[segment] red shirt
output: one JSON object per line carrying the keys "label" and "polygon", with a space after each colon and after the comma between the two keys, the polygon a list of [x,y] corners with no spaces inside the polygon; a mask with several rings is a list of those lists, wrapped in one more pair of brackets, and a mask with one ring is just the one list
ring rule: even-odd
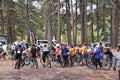
{"label": "red shirt", "polygon": [[60,52],[60,49],[58,47],[55,52],[55,56],[58,56]]}

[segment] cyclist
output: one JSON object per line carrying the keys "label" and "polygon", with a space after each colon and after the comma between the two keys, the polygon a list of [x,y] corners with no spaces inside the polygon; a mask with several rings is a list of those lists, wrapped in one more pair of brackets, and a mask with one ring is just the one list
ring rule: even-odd
{"label": "cyclist", "polygon": [[101,68],[101,61],[100,63],[101,55],[101,51],[99,46],[96,46],[96,51],[94,52],[95,62],[95,66],[97,70],[99,64],[100,68]]}
{"label": "cyclist", "polygon": [[69,49],[68,51],[67,45],[63,45],[65,46],[62,48],[61,54],[64,60],[64,66],[63,67],[67,66],[67,61],[68,55]]}
{"label": "cyclist", "polygon": [[43,55],[42,53],[43,61],[43,67],[45,67],[45,62],[46,62],[45,58],[49,55],[50,51],[47,46],[48,45],[44,45],[44,47],[42,47],[42,49]]}
{"label": "cyclist", "polygon": [[31,48],[31,53],[33,61],[33,65],[30,67],[34,67],[36,64],[36,70],[38,68],[38,64],[37,60],[36,49],[35,45],[33,44]]}
{"label": "cyclist", "polygon": [[104,50],[103,54],[107,56],[106,57],[108,58],[108,60],[112,61],[113,54],[112,53],[109,48],[105,47]]}
{"label": "cyclist", "polygon": [[120,49],[120,45],[118,45],[117,53],[115,55],[113,59],[113,70],[116,70],[117,67],[118,73],[118,77],[119,79],[116,80],[120,80]]}
{"label": "cyclist", "polygon": [[[19,44],[16,49],[15,60],[16,58],[15,67],[13,68],[17,69],[16,68],[20,69],[20,62],[22,54],[22,52],[21,45]],[[19,61],[19,62],[18,63],[18,61]],[[17,67],[17,65],[18,65],[18,66]]]}
{"label": "cyclist", "polygon": [[57,47],[54,53],[55,55],[55,61],[56,59],[58,63],[59,62],[61,50],[60,47],[60,45],[55,46]]}
{"label": "cyclist", "polygon": [[87,44],[85,42],[81,49],[82,59],[82,63],[84,66],[85,62],[85,56],[87,48]]}
{"label": "cyclist", "polygon": [[72,46],[71,45],[70,54],[71,65],[74,65],[74,61],[72,60],[74,60],[75,52],[75,48]]}

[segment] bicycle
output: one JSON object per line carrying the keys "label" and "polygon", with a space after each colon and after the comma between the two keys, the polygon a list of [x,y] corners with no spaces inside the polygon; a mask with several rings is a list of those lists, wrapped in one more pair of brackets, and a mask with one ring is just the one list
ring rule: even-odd
{"label": "bicycle", "polygon": [[44,66],[42,67],[49,66],[51,69],[51,62],[52,60],[49,53],[45,58],[45,64],[43,61],[43,55],[42,53],[42,58],[40,58],[40,63]]}
{"label": "bicycle", "polygon": [[[57,57],[53,57],[52,61],[54,66],[57,67],[63,67],[64,65],[64,60],[61,54],[56,58]],[[54,56],[55,56],[55,55],[54,54]]]}
{"label": "bicycle", "polygon": [[20,59],[17,59],[17,61],[15,65],[15,68],[19,69],[21,69],[19,68],[24,66],[24,60],[23,62],[22,58],[18,58]]}
{"label": "bicycle", "polygon": [[[113,61],[109,60],[110,59],[106,57],[104,58],[103,58],[100,60],[102,68],[102,69],[106,70],[110,70],[112,66],[112,62]],[[87,68],[88,67],[92,69],[95,69],[95,58],[90,56],[89,56],[86,61]]]}
{"label": "bicycle", "polygon": [[102,59],[101,61],[102,65],[102,68],[105,70],[110,70],[112,66],[112,60],[107,56],[109,55],[105,55]]}

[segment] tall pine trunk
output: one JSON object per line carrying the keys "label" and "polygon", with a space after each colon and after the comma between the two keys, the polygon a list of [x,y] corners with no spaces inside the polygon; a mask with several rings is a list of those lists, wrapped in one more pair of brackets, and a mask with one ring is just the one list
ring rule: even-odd
{"label": "tall pine trunk", "polygon": [[60,43],[61,41],[61,33],[60,20],[60,0],[58,0],[58,28],[57,39]]}
{"label": "tall pine trunk", "polygon": [[27,0],[27,7],[26,5],[27,11],[27,25],[26,23],[27,31],[27,42],[30,43],[30,8],[31,0]]}
{"label": "tall pine trunk", "polygon": [[66,0],[66,15],[67,27],[67,33],[68,41],[68,45],[71,45],[71,30],[70,17],[70,5],[69,0]]}
{"label": "tall pine trunk", "polygon": [[15,20],[14,22],[15,17],[14,19],[15,15],[13,14],[15,14],[14,9],[14,4],[13,0],[9,0],[8,2],[7,0],[7,37],[8,43],[12,43],[13,42],[15,38],[15,34],[13,33],[15,28]]}
{"label": "tall pine trunk", "polygon": [[72,35],[73,45],[77,44],[75,42],[76,39],[75,36],[75,28],[74,24],[75,20],[74,22],[74,18],[73,5],[73,0],[71,0],[71,11],[72,23],[72,33],[73,37]]}
{"label": "tall pine trunk", "polygon": [[0,26],[1,30],[0,30],[2,33],[3,35],[4,33],[4,24],[3,13],[2,6],[3,8],[2,4],[3,2],[2,1],[4,0],[0,0],[0,9],[1,7],[0,12]]}
{"label": "tall pine trunk", "polygon": [[93,11],[92,13],[93,9],[93,0],[91,0],[91,41],[94,42],[94,38],[93,27]]}
{"label": "tall pine trunk", "polygon": [[103,2],[103,30],[102,30],[104,38],[103,40],[106,42],[107,40],[107,36],[105,24],[105,16],[106,18],[105,11],[105,4]]}
{"label": "tall pine trunk", "polygon": [[47,39],[50,46],[51,48],[52,44],[52,37],[53,39],[52,30],[52,23],[51,10],[51,3],[48,1],[46,4],[45,13],[45,17],[46,21],[45,19],[46,23],[45,21],[46,26],[47,27],[45,27],[47,31],[45,31],[46,33],[45,34],[47,35]]}
{"label": "tall pine trunk", "polygon": [[76,0],[76,17],[75,22],[76,20],[75,27],[75,33],[74,37],[75,41],[75,44],[77,44],[77,23],[78,19],[77,21],[78,17],[77,7],[78,5],[78,1]]}
{"label": "tall pine trunk", "polygon": [[80,0],[81,3],[80,8],[81,16],[80,14],[81,18],[81,42],[82,44],[87,43],[87,9],[86,11],[87,4],[87,0]]}
{"label": "tall pine trunk", "polygon": [[116,48],[116,47],[118,43],[118,10],[119,12],[118,7],[118,2],[119,4],[118,0],[112,0],[111,9],[111,42],[112,48]]}
{"label": "tall pine trunk", "polygon": [[97,41],[98,43],[100,39],[99,36],[99,0],[96,0],[96,5],[97,9],[96,14],[97,26]]}

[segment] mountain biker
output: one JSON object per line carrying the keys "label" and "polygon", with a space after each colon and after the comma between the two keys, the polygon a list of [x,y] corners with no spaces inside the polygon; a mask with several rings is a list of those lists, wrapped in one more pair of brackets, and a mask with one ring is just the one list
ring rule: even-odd
{"label": "mountain biker", "polygon": [[60,45],[57,45],[56,48],[55,53],[54,51],[55,59],[58,63],[59,62],[61,50],[60,47]]}
{"label": "mountain biker", "polygon": [[[13,68],[17,69],[16,68],[20,69],[20,64],[17,63],[19,63],[18,60],[19,58],[21,61],[22,51],[24,50],[21,49],[21,45],[18,45],[16,49],[15,60],[16,58],[15,67]],[[18,65],[18,66],[17,67],[17,65]]]}
{"label": "mountain biker", "polygon": [[81,49],[82,59],[82,63],[84,66],[85,62],[85,57],[87,48],[87,44],[85,42]]}
{"label": "mountain biker", "polygon": [[118,79],[116,80],[120,80],[120,45],[118,45],[117,53],[115,55],[113,59],[113,70],[116,70],[117,68],[118,72]]}
{"label": "mountain biker", "polygon": [[99,46],[96,46],[96,51],[94,52],[95,62],[95,66],[97,70],[99,64],[100,68],[101,68],[101,61],[100,63],[101,55],[101,51]]}
{"label": "mountain biker", "polygon": [[30,67],[33,68],[36,64],[36,70],[38,67],[37,56],[36,52],[36,48],[34,44],[33,44],[31,48],[31,56],[33,60],[33,65]]}
{"label": "mountain biker", "polygon": [[46,58],[45,60],[45,58],[49,55],[50,51],[47,46],[48,45],[44,45],[44,47],[42,47],[42,50],[43,54],[42,53],[43,61],[43,67],[45,67]]}
{"label": "mountain biker", "polygon": [[71,48],[69,52],[70,54],[71,65],[75,64],[74,63],[73,61],[74,59],[75,53],[75,49],[72,45]]}
{"label": "mountain biker", "polygon": [[105,47],[103,52],[104,56],[105,54],[107,58],[111,61],[112,61],[113,53],[108,49],[110,48]]}
{"label": "mountain biker", "polygon": [[67,61],[68,55],[69,49],[68,51],[67,45],[64,45],[64,46],[61,51],[61,54],[64,60],[64,67],[67,66]]}
{"label": "mountain biker", "polygon": [[41,58],[40,57],[40,47],[38,46],[36,47],[36,51],[37,57]]}

